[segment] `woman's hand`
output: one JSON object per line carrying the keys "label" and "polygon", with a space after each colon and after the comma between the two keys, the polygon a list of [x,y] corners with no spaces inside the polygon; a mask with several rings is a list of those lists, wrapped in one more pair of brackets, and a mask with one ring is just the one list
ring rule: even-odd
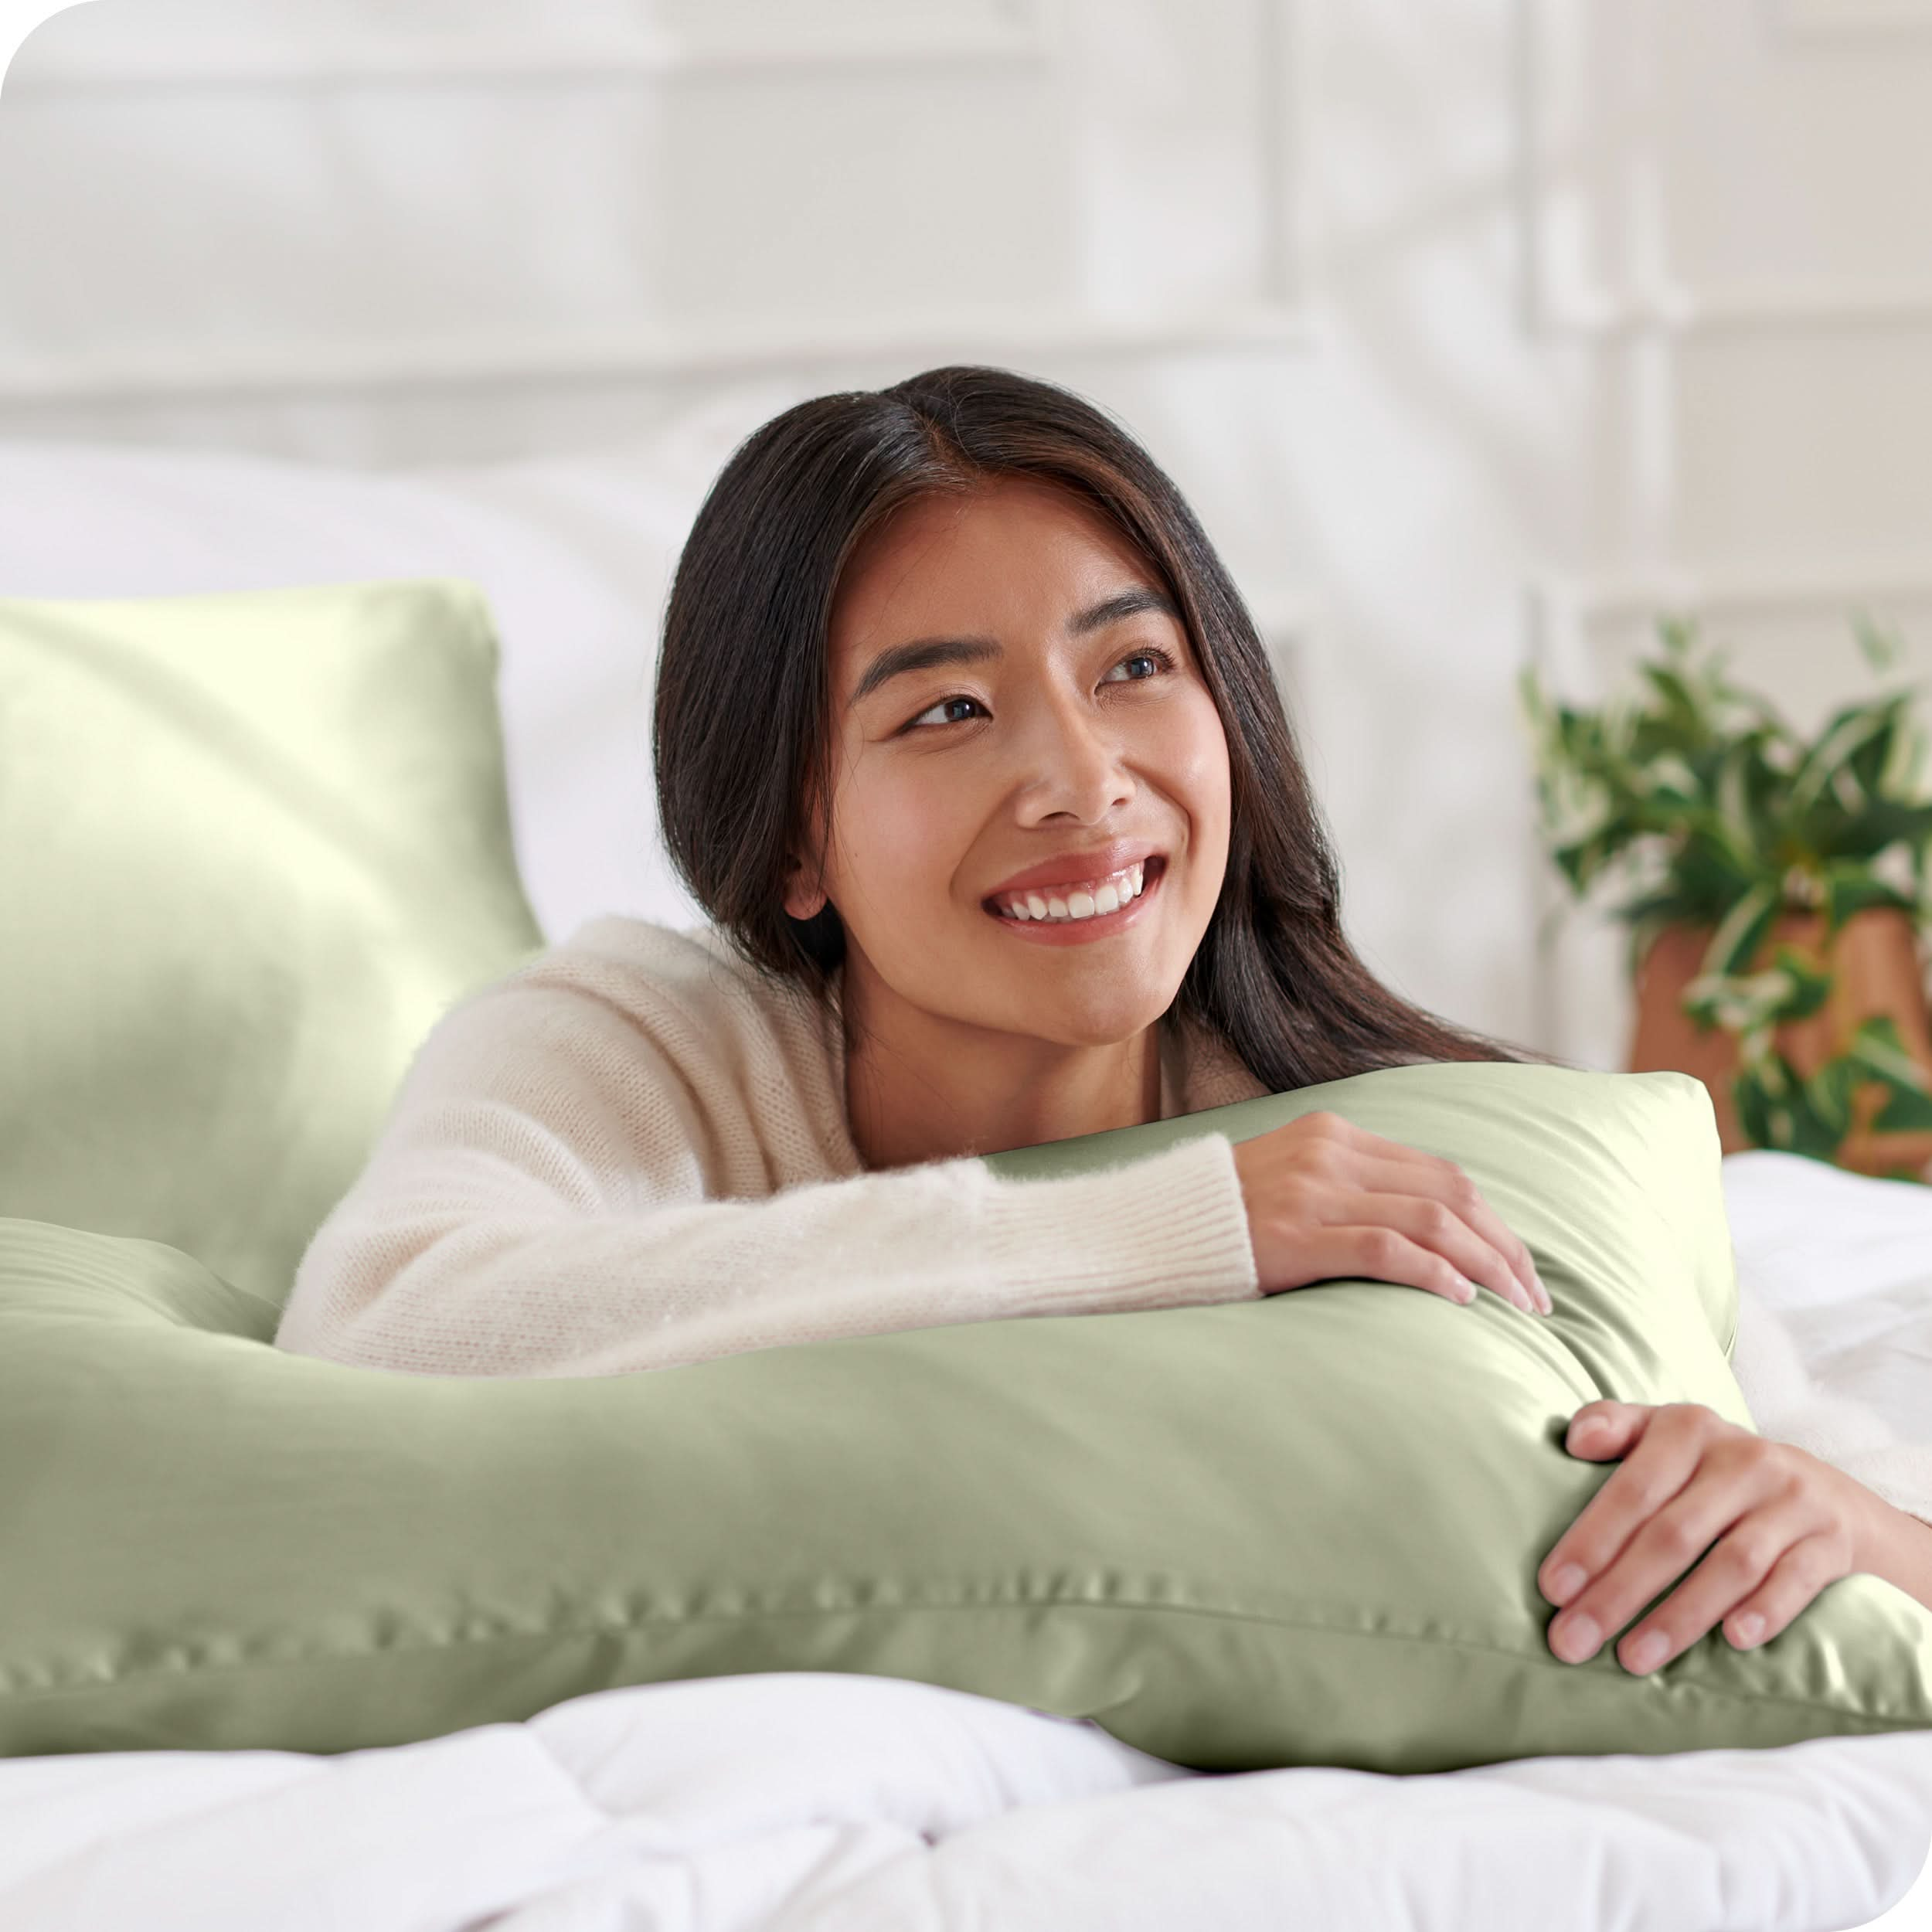
{"label": "woman's hand", "polygon": [[1781,1632],[1828,1584],[1855,1570],[1873,1495],[1846,1473],[1794,1445],[1766,1439],[1697,1404],[1642,1405],[1605,1400],[1586,1405],[1573,1416],[1566,1444],[1571,1454],[1592,1460],[1624,1459],[1544,1559],[1537,1581],[1546,1599],[1564,1607],[1549,1626],[1550,1648],[1563,1661],[1580,1662],[1701,1556],[1682,1584],[1624,1637],[1617,1653],[1626,1669],[1641,1675],[1677,1656],[1722,1621],[1733,1648],[1747,1649]]}
{"label": "woman's hand", "polygon": [[1448,1160],[1376,1134],[1331,1111],[1320,1110],[1234,1145],[1233,1148],[1262,1294],[1271,1295],[1326,1279],[1355,1277],[1410,1286],[1466,1305],[1475,1299],[1479,1284],[1527,1313],[1552,1311],[1528,1247],[1504,1223],[1466,1172]]}

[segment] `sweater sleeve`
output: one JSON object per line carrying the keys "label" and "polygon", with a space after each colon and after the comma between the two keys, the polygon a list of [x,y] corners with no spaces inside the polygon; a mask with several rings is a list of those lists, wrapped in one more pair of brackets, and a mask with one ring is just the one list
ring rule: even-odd
{"label": "sweater sleeve", "polygon": [[454,1376],[593,1376],[679,1366],[735,1352],[821,1339],[1002,1318],[1134,1309],[1258,1298],[1258,1277],[1231,1142],[1213,1131],[1102,1172],[1031,1181],[998,1176],[972,1158],[795,1184],[750,1199],[708,1196],[704,1155],[711,1125],[676,1060],[621,1011],[570,988],[534,985],[496,989],[444,1015],[417,1052],[366,1166],[305,1249],[276,1338],[277,1346],[362,1367]]}

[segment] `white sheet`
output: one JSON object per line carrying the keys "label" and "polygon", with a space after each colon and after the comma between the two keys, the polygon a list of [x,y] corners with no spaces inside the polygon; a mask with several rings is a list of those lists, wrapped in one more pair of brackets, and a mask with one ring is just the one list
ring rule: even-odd
{"label": "white sheet", "polygon": [[1812,1450],[1907,1512],[1932,1520],[1932,1189],[1920,1184],[1871,1180],[1787,1155],[1758,1149],[1727,1157],[1722,1167],[1743,1308],[1733,1364],[1762,1434]]}
{"label": "white sheet", "polygon": [[[325,1758],[270,1752],[115,1753],[0,1761],[0,1932],[1821,1932],[1860,1925],[1932,1932],[1932,1733],[1818,1740],[1774,1750],[1539,1759],[1411,1779],[1309,1768],[1205,1777],[1131,1750],[1089,1723],[899,1680],[798,1672],[621,1689],[571,1700],[521,1724],[490,1726],[426,1743]],[[1906,1486],[1925,1481],[1932,1434],[1932,1191],[1865,1180],[1787,1155],[1757,1151],[1725,1162],[1726,1195],[1747,1309],[1774,1309],[1812,1372],[1781,1385],[1778,1405]]]}

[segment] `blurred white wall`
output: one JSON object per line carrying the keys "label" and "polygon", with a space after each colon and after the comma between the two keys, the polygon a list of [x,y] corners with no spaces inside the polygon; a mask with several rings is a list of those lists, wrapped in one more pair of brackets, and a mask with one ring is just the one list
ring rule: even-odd
{"label": "blurred white wall", "polygon": [[1370,963],[1408,995],[1460,1020],[1614,1066],[1628,1023],[1616,929],[1584,917],[1539,940],[1556,889],[1536,845],[1513,679],[1532,659],[1580,694],[1613,679],[1663,609],[1696,614],[1801,726],[1872,686],[1849,621],[1855,607],[1898,625],[1910,651],[1894,679],[1932,666],[1932,0],[87,0],[35,32],[0,90],[0,436],[236,450],[385,471],[633,444],[695,403],[797,393],[881,383],[942,360],[994,361],[1068,383],[1124,415],[1191,496],[1262,622],[1345,867],[1347,924]]}

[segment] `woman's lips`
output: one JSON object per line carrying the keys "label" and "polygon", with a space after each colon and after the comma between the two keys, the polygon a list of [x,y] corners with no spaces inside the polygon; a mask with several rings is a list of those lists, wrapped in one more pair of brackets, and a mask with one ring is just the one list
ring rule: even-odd
{"label": "woman's lips", "polygon": [[1153,855],[1144,863],[1142,891],[1131,901],[1110,913],[1097,914],[1080,920],[1019,920],[984,906],[988,916],[1018,938],[1043,944],[1080,944],[1124,930],[1138,921],[1141,909],[1158,893],[1168,868],[1165,855]]}

